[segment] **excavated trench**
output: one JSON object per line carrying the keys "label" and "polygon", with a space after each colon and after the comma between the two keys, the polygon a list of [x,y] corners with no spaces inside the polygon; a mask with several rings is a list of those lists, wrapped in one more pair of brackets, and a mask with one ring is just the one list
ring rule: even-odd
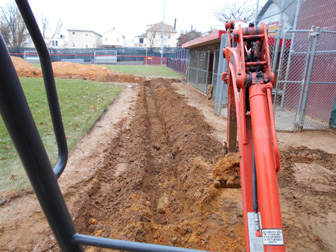
{"label": "excavated trench", "polygon": [[142,86],[137,102],[135,116],[129,126],[123,128],[117,139],[115,139],[106,153],[101,169],[97,173],[96,185],[91,192],[84,209],[80,210],[81,214],[75,222],[79,232],[105,237],[142,242],[161,244],[216,251],[227,249],[240,251],[244,248],[243,221],[242,212],[240,204],[240,189],[216,189],[213,184],[212,177],[212,171],[216,162],[222,158],[223,147],[220,143],[210,136],[213,129],[205,122],[204,118],[196,108],[188,106],[183,98],[175,92],[168,82],[162,79],[158,79],[148,82]]}
{"label": "excavated trench", "polygon": [[[239,159],[229,155],[229,159],[223,159],[225,151],[221,143],[211,136],[213,129],[197,109],[188,105],[183,97],[177,93],[168,81],[163,79],[156,79],[142,84],[136,105],[135,114],[130,124],[120,123],[120,134],[113,141],[105,152],[104,157],[84,204],[77,214],[75,220],[76,227],[80,233],[125,240],[168,245],[212,251],[245,251],[244,229],[241,200],[241,191],[237,182],[237,170]],[[291,148],[281,151],[281,170],[279,174],[280,197],[287,251],[333,251],[335,243],[332,237],[335,232],[334,220],[336,193],[336,181],[335,174],[336,156],[320,150],[313,150],[303,147]],[[223,175],[234,179],[231,188],[215,188],[212,177],[221,167],[228,172]],[[90,247],[87,251],[104,251],[104,249]]]}

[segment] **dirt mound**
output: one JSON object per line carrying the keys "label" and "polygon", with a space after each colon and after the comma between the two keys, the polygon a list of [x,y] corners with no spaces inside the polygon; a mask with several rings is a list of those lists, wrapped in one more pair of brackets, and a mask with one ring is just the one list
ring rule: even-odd
{"label": "dirt mound", "polygon": [[81,64],[77,63],[65,62],[53,62],[52,65],[55,77],[58,78],[64,78],[85,79],[94,81],[109,82],[112,80],[112,73],[106,66],[88,65]]}
{"label": "dirt mound", "polygon": [[19,57],[16,57],[12,56],[11,58],[13,62],[15,68],[17,72],[18,76],[23,77],[41,77],[42,75],[41,69],[35,67],[23,59]]}
{"label": "dirt mound", "polygon": [[240,180],[240,163],[239,154],[238,152],[236,153],[228,153],[224,158],[217,162],[213,171],[212,175],[214,182],[215,187],[218,188],[239,188],[241,187]]}
{"label": "dirt mound", "polygon": [[[111,70],[105,66],[99,65],[88,65],[76,63],[66,62],[53,62],[52,65],[55,78],[67,79],[71,78],[74,79],[79,79],[95,81],[104,82],[132,83],[142,83],[148,79],[144,77],[133,76],[133,75],[119,73]],[[42,77],[42,73],[41,69],[33,66],[29,63],[21,58],[17,57],[11,57],[17,72],[20,77]]]}

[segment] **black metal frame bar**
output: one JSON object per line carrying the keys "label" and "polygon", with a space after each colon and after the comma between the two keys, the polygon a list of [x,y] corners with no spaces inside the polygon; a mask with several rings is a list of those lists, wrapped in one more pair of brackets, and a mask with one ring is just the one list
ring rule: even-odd
{"label": "black metal frame bar", "polygon": [[31,113],[20,82],[4,40],[0,32],[0,112],[10,136],[19,155],[39,202],[45,214],[51,228],[62,251],[67,251],[80,252],[84,251],[82,245],[87,245],[138,252],[140,251],[161,252],[184,252],[201,251],[197,250],[127,241],[116,240],[78,234],[75,228],[61,192],[57,182],[57,178],[63,171],[67,161],[68,150],[60,111],[50,57],[44,41],[27,0],[15,0],[30,33],[39,55],[47,94],[50,111],[59,150],[59,158],[56,167],[53,169]]}
{"label": "black metal frame bar", "polygon": [[51,62],[51,59],[48,50],[31,9],[27,1],[16,0],[16,3],[24,20],[40,58],[41,65],[45,86],[48,101],[50,112],[55,134],[57,144],[58,148],[58,160],[54,170],[56,176],[59,177],[63,171],[66,165],[68,156],[68,149],[61,115],[55,83]]}

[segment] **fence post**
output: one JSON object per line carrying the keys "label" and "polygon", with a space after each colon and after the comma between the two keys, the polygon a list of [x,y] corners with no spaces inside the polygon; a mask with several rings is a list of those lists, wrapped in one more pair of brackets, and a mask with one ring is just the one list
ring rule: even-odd
{"label": "fence post", "polygon": [[282,67],[282,63],[284,55],[285,47],[285,42],[287,31],[285,32],[283,32],[283,37],[282,39],[283,41],[281,49],[281,52],[279,64],[277,72],[277,79],[275,87],[275,92],[274,97],[273,104],[274,116],[276,113],[276,107],[277,95],[278,95],[280,79],[281,75]]}
{"label": "fence post", "polygon": [[208,90],[208,86],[209,80],[208,82],[209,74],[209,67],[210,55],[210,51],[212,50],[208,49],[207,54],[207,65],[206,72],[207,70],[206,75],[206,85],[205,92],[206,94]]}
{"label": "fence post", "polygon": [[226,59],[224,59],[223,52],[223,47],[224,49],[227,45],[227,34],[223,34],[221,37],[221,41],[219,53],[219,59],[217,71],[217,83],[216,88],[215,107],[215,111],[219,116],[221,113],[222,101],[223,97],[223,93],[226,92],[227,95],[227,87],[225,90],[224,86],[224,82],[222,80],[222,75],[221,75],[223,71],[226,71],[227,65]]}
{"label": "fence post", "polygon": [[[280,109],[282,110],[284,105],[284,98],[285,100],[287,82],[290,68],[291,60],[291,55],[294,49],[295,33],[293,32],[292,34],[290,50],[289,53],[287,66],[285,79],[282,96]],[[298,0],[296,12],[294,21],[293,30],[296,30],[298,21],[299,13],[300,13],[301,5],[302,0]]]}
{"label": "fence post", "polygon": [[275,73],[277,60],[278,60],[278,56],[280,44],[282,27],[282,24],[279,24],[278,32],[276,40],[277,40],[276,43],[276,47],[275,47],[273,63],[272,68],[272,72]]}
{"label": "fence post", "polygon": [[306,55],[304,69],[302,76],[302,80],[300,90],[300,94],[298,102],[297,107],[294,124],[294,128],[296,131],[299,130],[299,117],[301,110],[302,100],[305,87],[307,71],[309,59],[311,45],[312,37],[312,32],[314,32],[314,26],[312,26],[309,36],[309,41]]}
{"label": "fence post", "polygon": [[216,63],[216,49],[214,52],[213,62],[212,73],[212,79],[211,83],[213,86],[214,89],[215,83],[214,81],[215,77],[214,79],[215,75],[215,71],[214,71]]}
{"label": "fence post", "polygon": [[317,45],[317,43],[320,33],[320,28],[318,27],[316,27],[315,32],[312,36],[314,36],[309,64],[309,68],[308,69],[306,85],[304,93],[303,101],[302,106],[302,111],[300,116],[299,125],[299,129],[301,129],[302,131],[304,124],[304,119],[306,111],[307,102],[310,86],[311,79],[313,66],[314,62],[315,53]]}
{"label": "fence post", "polygon": [[196,69],[196,86],[198,89],[198,81],[199,67],[199,51],[196,51],[197,62]]}
{"label": "fence post", "polygon": [[276,64],[278,59],[278,54],[280,43],[281,34],[283,25],[282,24],[283,14],[284,0],[282,0],[281,3],[281,11],[279,21],[278,31],[276,45],[274,53],[274,56],[272,68],[272,72],[274,73],[276,68]]}

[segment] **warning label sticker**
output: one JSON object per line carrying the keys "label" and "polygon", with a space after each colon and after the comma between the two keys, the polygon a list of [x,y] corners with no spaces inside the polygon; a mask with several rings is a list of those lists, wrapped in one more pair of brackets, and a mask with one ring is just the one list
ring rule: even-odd
{"label": "warning label sticker", "polygon": [[263,229],[262,232],[263,238],[263,242],[264,246],[271,245],[280,246],[284,245],[284,242],[282,229]]}

